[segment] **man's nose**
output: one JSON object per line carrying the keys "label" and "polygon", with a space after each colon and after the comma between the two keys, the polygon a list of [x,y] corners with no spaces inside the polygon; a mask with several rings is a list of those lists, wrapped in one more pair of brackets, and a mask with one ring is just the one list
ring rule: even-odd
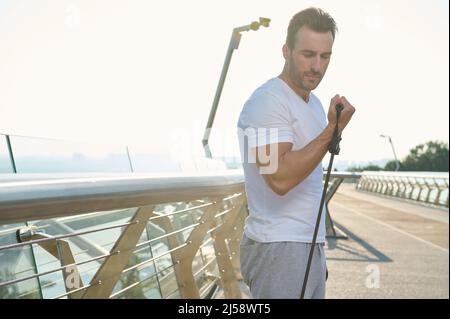
{"label": "man's nose", "polygon": [[320,72],[320,56],[318,56],[314,58],[313,62],[312,67],[311,67],[314,72]]}

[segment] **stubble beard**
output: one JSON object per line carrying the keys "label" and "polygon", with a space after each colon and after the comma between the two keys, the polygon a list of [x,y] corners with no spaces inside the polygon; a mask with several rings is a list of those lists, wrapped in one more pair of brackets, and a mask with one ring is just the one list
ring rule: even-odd
{"label": "stubble beard", "polygon": [[312,73],[314,72],[307,72],[298,69],[296,65],[292,59],[290,63],[289,75],[291,79],[291,80],[296,86],[305,91],[309,92],[315,89],[320,83],[322,79],[322,75],[320,74],[314,73],[314,76],[315,75],[319,75],[319,78],[316,83],[307,83],[306,79],[304,82],[303,78],[304,74],[307,73]]}

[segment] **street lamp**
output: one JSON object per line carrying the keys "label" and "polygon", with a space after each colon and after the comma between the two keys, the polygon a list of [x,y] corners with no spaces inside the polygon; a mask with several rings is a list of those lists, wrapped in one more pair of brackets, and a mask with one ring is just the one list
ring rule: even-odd
{"label": "street lamp", "polygon": [[254,31],[258,30],[260,26],[269,27],[270,19],[260,17],[259,21],[255,21],[248,25],[243,26],[234,28],[232,34],[225,60],[222,70],[220,78],[216,91],[214,99],[205,130],[202,142],[205,150],[206,157],[213,158],[208,143],[211,129],[215,116],[226,76],[231,59],[233,50],[238,49],[239,44],[241,37],[241,32],[253,30]]}
{"label": "street lamp", "polygon": [[391,137],[387,135],[380,134],[380,137],[385,138],[387,138],[389,141],[391,145],[395,160],[396,167],[395,171],[398,171],[400,167],[399,161],[398,161],[394,147]]}

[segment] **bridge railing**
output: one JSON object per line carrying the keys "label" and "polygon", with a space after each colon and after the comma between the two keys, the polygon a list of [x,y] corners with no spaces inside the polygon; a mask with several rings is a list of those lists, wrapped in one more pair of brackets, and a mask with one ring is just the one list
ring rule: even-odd
{"label": "bridge railing", "polygon": [[[0,174],[0,298],[209,298],[217,287],[221,287],[226,298],[240,298],[239,242],[242,236],[244,221],[248,214],[242,170],[229,170],[213,173],[183,174],[178,173],[173,174],[104,173],[100,174]],[[327,196],[327,206],[337,188],[346,179],[359,179],[359,174],[333,172]],[[327,235],[336,236],[328,209],[327,208]]]}
{"label": "bridge railing", "polygon": [[55,174],[21,175],[8,174],[0,176],[0,298],[207,298],[217,286],[221,286],[227,298],[239,298],[239,242],[247,213],[242,171],[229,171],[218,175],[190,175],[106,174],[96,176],[84,174],[71,175]]}
{"label": "bridge railing", "polygon": [[449,173],[426,173],[428,174],[413,172],[376,172],[364,171],[357,185],[357,189],[363,191],[410,200],[416,202],[443,207],[449,207]]}

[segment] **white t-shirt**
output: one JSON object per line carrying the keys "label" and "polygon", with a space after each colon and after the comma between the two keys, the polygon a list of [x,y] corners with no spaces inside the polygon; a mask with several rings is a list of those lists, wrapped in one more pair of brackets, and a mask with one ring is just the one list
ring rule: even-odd
{"label": "white t-shirt", "polygon": [[[249,215],[245,224],[245,234],[251,239],[262,242],[292,241],[297,242],[312,242],[313,235],[323,189],[323,168],[321,163],[315,168],[309,176],[283,196],[277,194],[268,186],[248,151],[253,147],[282,142],[293,142],[293,150],[301,149],[314,139],[323,131],[327,124],[327,119],[322,104],[316,96],[311,93],[308,104],[299,96],[280,78],[276,77],[271,79],[258,88],[246,102],[240,114],[238,122],[238,134],[245,181],[245,186],[248,203]],[[325,242],[325,222],[326,210],[324,205],[321,221],[317,238],[317,242]],[[273,134],[266,138],[271,130],[276,129],[275,140]]]}

